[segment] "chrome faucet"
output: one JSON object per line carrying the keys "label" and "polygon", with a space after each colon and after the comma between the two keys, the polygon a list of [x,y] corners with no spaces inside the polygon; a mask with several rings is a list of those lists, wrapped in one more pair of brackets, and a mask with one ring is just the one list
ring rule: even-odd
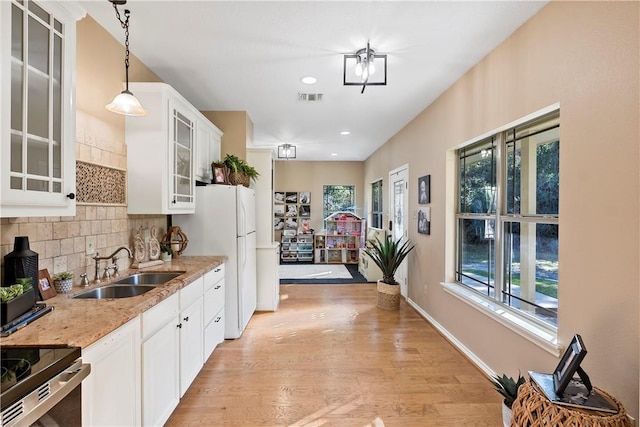
{"label": "chrome faucet", "polygon": [[130,249],[124,246],[117,249],[110,255],[106,257],[100,257],[97,251],[93,258],[95,261],[95,273],[93,283],[100,283],[101,279],[99,274],[100,264],[100,260],[107,260],[111,259],[112,264],[106,267],[105,274],[105,278],[108,279],[110,278],[109,272],[110,268],[114,270],[113,276],[115,277],[118,276],[118,268],[117,261],[118,257],[116,256],[120,251],[125,250],[127,253],[129,258],[133,257],[132,253]]}

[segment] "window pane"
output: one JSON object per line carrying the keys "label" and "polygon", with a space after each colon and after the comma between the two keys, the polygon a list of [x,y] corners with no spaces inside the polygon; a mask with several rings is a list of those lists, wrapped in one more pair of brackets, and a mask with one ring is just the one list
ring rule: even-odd
{"label": "window pane", "polygon": [[12,45],[12,57],[16,58],[22,61],[23,57],[23,49],[24,45],[23,40],[23,13],[21,9],[15,5],[13,5],[12,10],[12,21],[11,25],[12,31],[12,37],[11,41]]}
{"label": "window pane", "polygon": [[340,211],[344,211],[355,212],[355,186],[351,185],[325,185],[323,188],[323,214],[325,218],[334,213]]}
{"label": "window pane", "polygon": [[28,139],[27,142],[27,173],[40,176],[49,177],[49,144],[38,140]]}
{"label": "window pane", "polygon": [[45,22],[49,23],[50,17],[48,13],[33,1],[29,1],[29,5],[28,3],[29,10]]}
{"label": "window pane", "polygon": [[[30,16],[28,23],[29,42],[28,45],[28,61],[29,65],[46,74],[49,74],[49,29]],[[31,1],[30,4],[34,4]]]}
{"label": "window pane", "polygon": [[23,186],[23,178],[15,177],[11,177],[10,182],[10,187],[11,189],[15,189],[22,190],[23,189],[22,184]]}
{"label": "window pane", "polygon": [[27,118],[27,128],[29,134],[40,136],[44,138],[49,138],[48,127],[49,120],[48,113],[49,100],[48,93],[48,78],[42,76],[34,71],[29,71],[29,79],[27,105],[28,105]]}
{"label": "window pane", "polygon": [[540,224],[524,222],[505,222],[504,227],[504,248],[505,270],[504,274],[505,290],[503,296],[503,302],[550,323],[556,324],[558,301],[558,226],[554,224]]}
{"label": "window pane", "polygon": [[22,163],[23,159],[22,146],[22,136],[11,134],[11,163],[10,170],[13,172],[22,172],[23,168]]}
{"label": "window pane", "polygon": [[191,135],[191,131],[193,124],[184,116],[177,111],[176,112],[175,126],[176,128],[176,142],[181,145],[190,149],[192,140]]}
{"label": "window pane", "polygon": [[48,181],[45,181],[33,179],[27,179],[27,190],[32,191],[36,191],[47,192],[49,191],[48,186]]}
{"label": "window pane", "polygon": [[457,275],[460,282],[487,295],[494,296],[495,267],[494,261],[495,253],[495,248],[493,232],[495,227],[495,220],[467,219],[459,219],[459,231],[461,244],[458,249],[458,266]]}
{"label": "window pane", "polygon": [[23,112],[23,66],[16,63],[12,63],[11,68],[11,127],[12,129],[21,131],[23,128],[22,124]]}
{"label": "window pane", "polygon": [[459,211],[462,213],[495,213],[496,209],[496,165],[495,144],[493,140],[486,141],[461,150],[459,160],[459,179],[460,183],[459,196]]}
{"label": "window pane", "polygon": [[506,201],[507,214],[536,215],[557,215],[559,211],[559,127],[553,127],[515,140],[515,129],[510,132],[511,140],[506,146],[506,172],[507,176]]}

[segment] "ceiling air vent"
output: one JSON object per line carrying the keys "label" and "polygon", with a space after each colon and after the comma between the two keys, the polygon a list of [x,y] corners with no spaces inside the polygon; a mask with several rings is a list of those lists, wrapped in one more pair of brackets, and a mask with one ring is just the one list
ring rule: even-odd
{"label": "ceiling air vent", "polygon": [[323,97],[323,93],[303,93],[299,92],[298,95],[298,100],[304,102],[316,102],[321,101]]}

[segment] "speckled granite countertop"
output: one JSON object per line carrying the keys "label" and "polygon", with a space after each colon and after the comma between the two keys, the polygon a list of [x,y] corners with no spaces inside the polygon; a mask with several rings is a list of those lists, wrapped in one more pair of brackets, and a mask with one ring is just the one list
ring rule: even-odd
{"label": "speckled granite countertop", "polygon": [[226,261],[226,256],[207,256],[191,257],[183,256],[163,265],[149,267],[141,270],[131,269],[121,272],[119,278],[115,278],[111,281],[139,272],[158,272],[163,271],[186,272],[178,277],[140,296],[116,299],[73,299],[69,297],[93,288],[110,283],[105,281],[85,287],[74,286],[72,293],[60,294],[45,301],[49,305],[53,305],[55,309],[22,329],[8,336],[0,339],[0,347],[17,345],[26,346],[60,345],[79,346],[85,348],[178,291],[198,278]]}

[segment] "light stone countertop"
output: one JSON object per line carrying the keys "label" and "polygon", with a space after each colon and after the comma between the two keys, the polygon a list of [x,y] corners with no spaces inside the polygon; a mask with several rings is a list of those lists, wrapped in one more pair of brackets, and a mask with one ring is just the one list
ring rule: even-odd
{"label": "light stone countertop", "polygon": [[[181,289],[206,273],[227,261],[227,256],[183,256],[163,265],[149,267],[140,270],[132,269],[121,272],[119,277],[86,287],[74,286],[72,292],[58,295],[45,301],[47,306],[54,305],[54,310],[7,337],[0,338],[0,346],[35,346],[58,345],[78,346],[85,348]],[[105,285],[112,281],[140,272],[172,272],[186,272],[167,283],[138,296],[118,299],[73,299],[69,297],[87,290]]]}

